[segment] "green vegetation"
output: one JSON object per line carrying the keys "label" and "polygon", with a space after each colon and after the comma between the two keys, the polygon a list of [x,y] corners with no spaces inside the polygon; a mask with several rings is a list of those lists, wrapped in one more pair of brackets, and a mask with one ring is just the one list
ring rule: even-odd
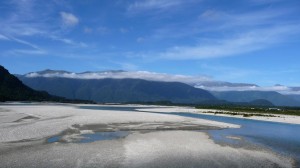
{"label": "green vegetation", "polygon": [[256,106],[248,106],[230,105],[199,105],[195,107],[199,109],[213,109],[220,110],[229,111],[230,115],[239,115],[235,113],[241,112],[245,112],[250,113],[251,114],[245,114],[244,118],[245,117],[250,117],[247,115],[257,115],[255,116],[270,114],[276,114],[295,115],[300,116],[300,108],[298,107],[274,107]]}
{"label": "green vegetation", "polygon": [[254,113],[237,112],[219,111],[208,111],[206,112],[202,112],[204,113],[208,113],[219,114],[234,115],[232,116],[238,115],[242,115],[244,117],[258,116],[269,117],[278,117],[272,114],[268,114]]}

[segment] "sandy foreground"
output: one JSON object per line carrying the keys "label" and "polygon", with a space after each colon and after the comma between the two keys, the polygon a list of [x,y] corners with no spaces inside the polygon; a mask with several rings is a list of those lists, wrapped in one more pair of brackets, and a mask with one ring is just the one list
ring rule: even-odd
{"label": "sandy foreground", "polygon": [[[80,109],[73,105],[28,105],[24,106],[12,105],[6,106],[1,104],[0,109],[0,167],[293,167],[293,160],[273,153],[263,149],[258,149],[251,147],[233,147],[216,144],[205,132],[201,132],[201,130],[215,129],[235,129],[240,127],[237,125],[206,120],[189,118],[171,115],[139,112],[130,112],[111,110],[96,110]],[[98,132],[117,131],[130,131],[128,136],[118,139],[97,141],[89,143],[75,143],[76,139],[80,138],[82,134]],[[47,143],[47,139],[56,135],[60,135],[63,140],[55,143]]]}
{"label": "sandy foreground", "polygon": [[241,113],[241,115],[233,115],[223,114],[205,113],[206,112],[231,112],[229,111],[220,110],[210,109],[198,109],[187,107],[164,107],[166,108],[159,107],[161,108],[142,109],[137,109],[138,111],[151,112],[164,112],[168,113],[177,112],[182,112],[195,113],[207,115],[213,115],[222,116],[239,118],[243,118],[257,120],[266,121],[277,122],[293,124],[300,124],[300,116],[285,115],[275,114],[274,114],[276,117],[255,116],[247,117],[243,117]]}

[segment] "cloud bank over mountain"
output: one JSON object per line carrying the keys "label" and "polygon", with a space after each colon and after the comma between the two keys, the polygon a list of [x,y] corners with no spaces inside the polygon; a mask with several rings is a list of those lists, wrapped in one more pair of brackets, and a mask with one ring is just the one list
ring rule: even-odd
{"label": "cloud bank over mountain", "polygon": [[259,86],[255,84],[241,83],[234,83],[214,80],[214,79],[204,75],[200,76],[191,76],[185,75],[160,73],[145,71],[130,71],[114,70],[108,71],[90,72],[90,71],[79,73],[70,72],[66,71],[44,70],[45,71],[32,72],[28,73],[22,76],[29,78],[41,77],[50,78],[62,78],[81,79],[85,80],[94,79],[105,79],[109,78],[114,79],[142,79],[151,81],[172,82],[179,82],[188,84],[193,86],[199,88],[211,91],[274,91],[278,92],[282,94],[300,94],[300,89],[297,87],[290,87],[281,85],[267,86]]}

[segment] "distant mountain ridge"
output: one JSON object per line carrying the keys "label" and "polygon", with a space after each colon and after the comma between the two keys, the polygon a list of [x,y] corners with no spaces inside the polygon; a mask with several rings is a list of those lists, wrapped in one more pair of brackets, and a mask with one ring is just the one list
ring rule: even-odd
{"label": "distant mountain ridge", "polygon": [[214,96],[207,91],[195,88],[186,84],[177,82],[164,82],[150,81],[139,79],[113,79],[109,78],[103,79],[77,79],[57,77],[48,78],[46,77],[34,77],[34,78],[23,76],[19,76],[19,79],[23,81],[27,85],[37,90],[43,90],[48,92],[51,94],[72,99],[78,99],[91,100],[103,103],[119,103],[143,101],[145,102],[154,101],[163,101],[167,100],[176,103],[198,103],[209,100],[217,100]]}
{"label": "distant mountain ridge", "polygon": [[53,102],[72,103],[94,103],[90,101],[76,100],[72,100],[61,97],[51,95],[44,91],[37,91],[25,85],[15,76],[9,73],[9,71],[2,66],[0,64],[0,102],[7,101],[49,101]]}
{"label": "distant mountain ridge", "polygon": [[258,99],[262,99],[270,101],[272,103],[277,106],[300,106],[300,102],[297,101],[288,96],[280,94],[280,93],[272,91],[235,91],[217,92],[211,91],[212,94],[219,99],[220,99],[233,102],[250,102]]}
{"label": "distant mountain ridge", "polygon": [[[217,98],[228,102],[247,103],[253,104],[258,103],[254,100],[267,100],[258,102],[267,104],[271,103],[278,106],[300,106],[299,95],[283,95],[275,91],[261,91],[269,88],[263,88],[255,84],[241,83],[235,83],[219,81],[215,81],[204,78],[194,78],[191,76],[173,75],[143,71],[127,71],[119,70],[97,71],[96,72],[88,71],[77,73],[61,70],[54,70],[46,69],[46,70],[28,73],[24,75],[17,75],[19,79],[23,81],[27,85],[38,90],[45,90],[52,94],[69,98],[77,98],[89,100],[94,100],[98,102],[124,102],[128,101],[132,102],[139,101],[169,101],[171,100],[177,103],[183,102],[186,103],[193,103],[202,101],[213,100],[211,97]],[[152,95],[148,93],[145,88],[148,87],[160,88],[161,87],[149,85],[151,83],[166,83],[172,88],[174,84],[179,85],[185,84],[185,88],[193,93],[196,87],[197,88],[206,93],[203,95],[209,95],[207,98],[199,96],[191,95],[182,92],[182,99],[178,94],[174,97],[163,95],[169,92],[165,86],[161,94]],[[285,93],[294,92],[296,93],[300,91],[300,87],[288,87],[280,85],[275,85],[274,87],[270,87],[270,89],[277,89],[282,90],[286,89]],[[208,101],[210,103],[222,103],[222,101],[216,102],[214,99],[214,102]],[[206,94],[207,90],[214,95]],[[137,90],[139,87],[145,90]],[[136,88],[131,85],[140,86]],[[151,91],[155,94],[155,89]],[[126,83],[127,87],[122,83]],[[225,91],[227,90],[235,90],[233,91]],[[175,94],[178,89],[175,89]],[[191,89],[191,85],[194,89]],[[123,89],[118,89],[120,87]]]}
{"label": "distant mountain ridge", "polygon": [[19,79],[9,73],[9,71],[4,68],[4,67],[0,65],[0,101],[48,101],[59,100],[59,98],[50,95],[46,92],[36,91],[23,84]]}
{"label": "distant mountain ridge", "polygon": [[221,86],[234,87],[259,87],[255,84],[239,83],[234,83],[219,81],[214,81],[205,77],[198,76],[194,77],[193,76],[175,75],[145,71],[130,71],[118,70],[96,71],[88,71],[76,73],[62,70],[53,70],[47,69],[42,71],[32,72],[22,75],[17,75],[15,76],[36,77],[57,77],[77,79],[102,79],[106,78],[123,79],[141,79],[150,81],[171,82],[179,82],[187,84],[200,89],[206,89],[200,87],[217,87]]}

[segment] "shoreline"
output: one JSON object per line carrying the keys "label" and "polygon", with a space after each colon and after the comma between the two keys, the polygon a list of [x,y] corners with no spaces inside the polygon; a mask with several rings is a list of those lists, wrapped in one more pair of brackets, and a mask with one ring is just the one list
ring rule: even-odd
{"label": "shoreline", "polygon": [[258,120],[263,121],[276,122],[290,124],[300,124],[300,116],[285,115],[279,114],[274,114],[262,113],[260,114],[273,115],[276,117],[260,116],[255,116],[243,117],[243,114],[249,114],[249,112],[238,112],[236,113],[241,113],[240,115],[220,114],[214,114],[214,112],[232,112],[230,111],[214,109],[198,109],[189,107],[185,107],[173,106],[174,107],[159,108],[161,107],[149,109],[136,109],[137,111],[146,112],[156,112],[165,113],[163,112],[170,113],[176,113],[183,112],[190,113],[207,115],[218,116],[228,117],[245,119]]}
{"label": "shoreline", "polygon": [[[82,105],[59,104],[57,105],[43,103],[39,105],[32,105],[28,104],[24,105],[16,105],[0,106],[1,117],[0,120],[0,132],[1,130],[0,142],[18,141],[26,139],[37,139],[59,134],[65,130],[69,129],[78,130],[80,129],[73,126],[77,125],[81,126],[86,125],[105,125],[107,126],[102,126],[104,130],[116,130],[121,128],[125,128],[133,130],[144,129],[144,130],[171,129],[194,129],[207,126],[207,127],[226,128],[237,128],[241,127],[238,125],[202,119],[194,119],[186,117],[177,116],[173,116],[161,114],[134,112],[135,111],[130,112],[114,110],[94,110],[77,108]],[[121,123],[121,127],[117,125]]]}
{"label": "shoreline", "polygon": [[[291,157],[280,155],[264,148],[254,149],[249,149],[245,147],[232,147],[228,145],[221,145],[214,142],[205,131],[201,132],[201,128],[207,129],[210,127],[215,127],[212,129],[237,128],[241,126],[232,124],[208,120],[162,114],[133,111],[103,110],[96,110],[76,108],[82,105],[43,105],[33,105],[17,106],[19,105],[0,106],[0,156],[0,161],[3,167],[32,167],[33,163],[36,167],[140,167],[216,167],[235,167],[239,166],[252,167],[272,167],[275,165],[279,167],[291,167],[295,164],[295,160]],[[88,143],[77,143],[73,140],[79,139],[85,134],[92,134],[98,131],[117,131],[120,130],[127,130],[132,132],[124,137],[116,139],[102,140],[95,141]],[[62,136],[64,140],[51,143],[47,143],[47,139],[57,135]],[[130,105],[130,107],[148,107],[152,108],[155,106],[138,106]],[[171,109],[181,110],[177,106]],[[167,108],[161,108],[167,110]]]}

